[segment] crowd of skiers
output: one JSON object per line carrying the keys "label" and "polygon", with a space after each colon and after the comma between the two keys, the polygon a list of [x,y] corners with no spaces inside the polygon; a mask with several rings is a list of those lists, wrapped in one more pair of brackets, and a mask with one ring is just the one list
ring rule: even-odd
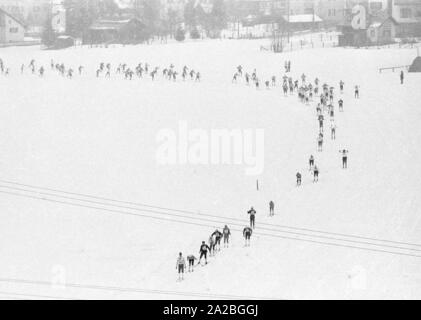
{"label": "crowd of skiers", "polygon": [[[316,114],[319,131],[317,137],[317,152],[323,152],[325,119],[329,119],[330,136],[331,140],[336,140],[336,133],[337,127],[335,123],[335,88],[325,83],[321,84],[320,80],[316,77],[313,81],[308,81],[307,76],[303,73],[299,79],[295,79],[290,75],[286,74],[291,72],[291,61],[286,61],[284,65],[284,73],[280,83],[283,93],[285,97],[292,95],[297,94],[299,99],[303,104],[308,105],[319,98],[316,108]],[[238,64],[232,79],[232,83],[237,83],[240,79],[245,81],[246,85],[253,84],[258,90],[261,82],[255,68],[251,73],[245,72],[242,66]],[[311,155],[309,161],[309,170],[313,177],[313,182],[318,182],[319,175],[320,171],[318,167],[315,163],[315,157]],[[344,102],[342,98],[345,83],[341,80],[339,83],[339,88],[340,96],[337,102],[339,112],[344,112]],[[274,74],[269,80],[265,80],[264,84],[266,88],[277,87],[277,79]],[[343,149],[339,151],[342,158],[342,167],[347,169],[348,150]],[[296,172],[296,184],[300,187],[302,180],[302,173]],[[354,86],[354,96],[357,100],[360,96],[360,90],[358,85]]]}
{"label": "crowd of skiers", "polygon": [[[312,92],[314,92],[314,96],[319,96],[319,101],[316,107],[316,114],[318,125],[317,148],[318,153],[323,151],[325,120],[325,116],[329,118],[330,122],[330,136],[331,140],[336,140],[336,133],[337,127],[335,123],[335,109],[334,102],[335,100],[334,87],[324,83],[321,87],[321,91],[318,90],[320,81],[317,77],[314,81],[314,87],[312,83],[306,83],[306,77],[303,73],[301,77],[304,99],[300,97],[301,101],[307,104],[309,100],[311,101],[313,97]],[[309,170],[312,174],[314,183],[318,182],[320,170],[315,163],[315,159],[313,155],[310,155],[309,162]],[[342,168],[346,170],[348,161],[348,150],[343,149],[338,151],[340,152],[342,159]],[[337,102],[339,112],[344,112],[344,102],[341,96],[338,101]],[[300,186],[302,182],[302,174],[298,171],[296,174],[296,185]],[[341,79],[339,83],[339,89],[340,95],[344,94],[344,83]],[[357,100],[359,97],[359,86],[355,85],[354,96]],[[308,96],[306,92],[310,92]]]}

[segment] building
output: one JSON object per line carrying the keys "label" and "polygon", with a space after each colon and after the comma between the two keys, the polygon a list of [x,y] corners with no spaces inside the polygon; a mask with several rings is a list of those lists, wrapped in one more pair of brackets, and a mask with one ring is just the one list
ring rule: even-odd
{"label": "building", "polygon": [[389,0],[389,13],[395,20],[399,25],[397,32],[397,37],[408,37],[421,36],[421,0]]}
{"label": "building", "polygon": [[134,18],[129,19],[121,20],[97,20],[90,26],[89,31],[88,39],[83,39],[87,42],[92,44],[109,43],[135,43],[143,41],[147,38],[144,33],[145,28],[145,24],[140,21],[140,19]]}
{"label": "building", "polygon": [[392,17],[387,17],[389,18],[378,20],[373,20],[369,26],[367,30],[367,38],[371,44],[380,45],[388,44],[394,42],[395,37],[398,24]]}
{"label": "building", "polygon": [[0,8],[0,43],[9,43],[20,42],[24,41],[25,27],[24,23],[12,15]]}
{"label": "building", "polygon": [[289,30],[293,31],[310,30],[315,30],[320,28],[322,23],[322,19],[316,15],[314,14],[299,14],[295,15],[291,15],[287,16],[287,15],[283,16],[286,22],[289,26]]}
{"label": "building", "polygon": [[328,25],[337,25],[342,23],[344,19],[345,15],[346,4],[346,0],[316,0],[315,5],[315,10],[317,15]]}
{"label": "building", "polygon": [[314,2],[315,4],[315,0],[230,0],[232,8],[235,8],[236,16],[239,16],[243,18],[250,15],[286,15],[313,14],[315,9]]}
{"label": "building", "polygon": [[25,6],[25,2],[22,0],[0,0],[0,8],[9,13],[20,20],[21,21],[25,21],[27,14],[27,7]]}
{"label": "building", "polygon": [[292,15],[304,15],[311,14],[315,13],[315,1],[313,0],[291,0],[287,3],[286,7],[289,8],[289,14]]}

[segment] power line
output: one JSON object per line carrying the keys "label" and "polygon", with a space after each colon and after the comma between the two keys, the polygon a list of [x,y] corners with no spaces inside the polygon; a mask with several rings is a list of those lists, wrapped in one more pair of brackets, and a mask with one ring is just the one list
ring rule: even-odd
{"label": "power line", "polygon": [[[62,198],[69,200],[73,200],[101,205],[133,210],[143,212],[154,213],[169,216],[174,216],[180,218],[211,222],[216,223],[224,223],[224,221],[216,221],[208,219],[193,217],[188,217],[184,215],[168,213],[169,212],[161,212],[150,210],[135,208],[124,206],[107,204],[102,202],[88,200],[71,197],[64,196],[48,193],[18,188],[11,187],[0,185],[0,188],[6,188],[20,191],[36,193],[42,195],[44,195]],[[373,242],[351,240],[347,239],[342,239],[324,236],[316,235],[311,235],[303,233],[287,231],[277,230],[269,228],[264,227],[260,227],[259,229],[273,232],[290,234],[295,235],[311,237],[332,240],[354,243],[360,244],[377,246],[387,248],[401,249],[406,250],[417,251],[421,252],[419,249],[407,248],[403,247],[372,243]],[[230,223],[242,227],[243,225],[236,223]],[[225,217],[219,216],[220,219],[224,219]]]}
{"label": "power line", "polygon": [[[278,299],[280,298],[268,297],[261,297],[247,296],[224,294],[218,294],[206,293],[183,291],[170,291],[154,289],[149,289],[129,287],[115,286],[99,285],[91,284],[69,283],[65,283],[65,287],[71,288],[82,289],[88,289],[106,291],[115,291],[131,293],[141,293],[161,295],[171,295],[206,298],[223,299],[232,299],[237,300],[241,299],[256,300],[261,300]],[[30,285],[47,286],[51,287],[51,282],[45,281],[40,281],[24,279],[8,278],[0,278],[0,282]]]}
{"label": "power line", "polygon": [[[45,190],[50,191],[79,196],[101,200],[109,201],[117,203],[133,205],[162,210],[184,213],[194,215],[204,216],[228,220],[238,221],[244,223],[248,223],[243,219],[233,218],[210,214],[201,213],[197,212],[163,207],[147,204],[136,202],[123,201],[109,198],[95,196],[81,193],[77,193],[65,191],[57,189],[48,188],[37,186],[19,183],[0,179],[0,182],[16,185],[37,189]],[[418,246],[421,247],[421,244],[410,243],[376,238],[349,234],[339,233],[317,230],[306,228],[294,227],[285,225],[281,225],[266,223],[261,222],[260,225],[264,225],[277,228],[281,228],[319,233],[347,237],[384,242],[414,246]],[[137,209],[131,208],[135,210]]]}
{"label": "power line", "polygon": [[57,300],[57,299],[70,300],[77,300],[75,299],[67,298],[63,297],[47,295],[31,294],[27,293],[15,292],[10,292],[0,291],[0,295],[11,295],[6,297],[10,298],[15,299],[20,299],[18,298],[12,296],[18,296],[22,297],[21,299],[23,299],[27,297],[36,298],[48,299],[52,299]]}
{"label": "power line", "polygon": [[[69,202],[62,201],[27,195],[23,195],[18,193],[5,191],[0,191],[0,193],[8,194],[22,197],[36,199],[45,201],[73,206],[86,208],[98,210],[113,213],[115,213],[133,216],[144,217],[159,220],[174,222],[179,223],[199,226],[206,227],[215,227],[212,225],[206,224],[187,221],[183,221],[147,215],[112,209],[98,207]],[[392,251],[356,246],[347,245],[338,243],[318,241],[313,239],[304,239],[292,237],[277,235],[279,234],[271,234],[259,232],[255,232],[255,234],[270,237],[272,237],[306,242],[341,247],[358,249],[375,252],[380,252],[421,258],[421,255],[410,254],[401,252]],[[314,237],[314,235],[309,235],[303,234],[301,236]],[[405,250],[415,250],[408,248],[402,248]],[[241,231],[241,229],[237,229],[231,228],[236,231]],[[375,245],[380,246],[377,244],[370,244]],[[188,219],[190,217],[184,217]],[[274,231],[276,233],[280,231]],[[339,241],[343,241],[341,238]],[[332,240],[336,239],[330,238]]]}

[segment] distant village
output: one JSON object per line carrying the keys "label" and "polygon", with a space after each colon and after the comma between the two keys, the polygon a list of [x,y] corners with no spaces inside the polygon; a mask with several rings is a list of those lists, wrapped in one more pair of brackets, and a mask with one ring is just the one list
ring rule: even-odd
{"label": "distant village", "polygon": [[257,0],[0,0],[0,46],[10,46],[40,44],[47,46],[64,47],[80,44],[106,44],[115,43],[130,44],[143,43],[155,40],[159,41],[212,38],[241,39],[269,38],[282,39],[296,32],[331,30],[339,32],[338,46],[380,45],[400,41],[417,41],[421,34],[421,0]]}

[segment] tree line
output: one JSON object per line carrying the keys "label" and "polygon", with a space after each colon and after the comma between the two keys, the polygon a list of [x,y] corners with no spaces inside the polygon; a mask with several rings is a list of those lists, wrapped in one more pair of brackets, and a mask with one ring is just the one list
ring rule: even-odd
{"label": "tree line", "polygon": [[[185,31],[189,31],[191,38],[200,38],[202,35],[213,38],[220,36],[221,32],[227,25],[231,0],[213,0],[210,9],[208,10],[195,0],[189,0],[182,8],[166,7],[160,1],[154,0],[135,0],[133,5],[129,8],[121,8],[116,4],[114,0],[64,0],[63,5],[66,11],[66,34],[75,38],[80,38],[85,39],[89,37],[89,29],[95,21],[102,19],[117,20],[129,17],[138,19],[144,24],[144,30],[142,30],[142,35],[146,40],[155,36],[175,37],[178,40],[183,40]],[[51,26],[51,19],[46,24],[43,35],[43,43],[48,44],[54,43],[54,32]]]}

